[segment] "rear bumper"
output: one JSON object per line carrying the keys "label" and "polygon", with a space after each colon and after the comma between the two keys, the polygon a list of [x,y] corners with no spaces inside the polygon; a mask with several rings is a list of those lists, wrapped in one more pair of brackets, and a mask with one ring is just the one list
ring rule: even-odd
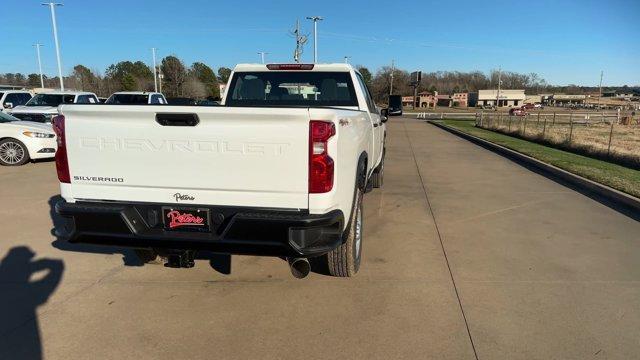
{"label": "rear bumper", "polygon": [[87,203],[68,203],[62,200],[55,207],[58,214],[70,220],[64,228],[55,229],[57,234],[72,243],[86,243],[139,248],[152,248],[202,250],[231,254],[310,257],[324,254],[341,244],[344,224],[344,215],[339,209],[322,215],[308,214],[304,212],[225,207],[196,206],[209,210],[211,217],[211,233],[168,231],[164,229],[161,215],[163,206],[177,206],[173,204],[163,204]]}

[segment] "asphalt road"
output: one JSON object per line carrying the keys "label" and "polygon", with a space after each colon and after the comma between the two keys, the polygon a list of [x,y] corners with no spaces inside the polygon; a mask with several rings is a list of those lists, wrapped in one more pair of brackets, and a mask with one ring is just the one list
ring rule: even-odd
{"label": "asphalt road", "polygon": [[337,279],[315,273],[303,280],[295,280],[281,259],[239,256],[232,257],[230,274],[224,275],[225,258],[214,259],[218,272],[202,259],[194,269],[169,269],[159,265],[139,266],[127,250],[65,244],[52,236],[51,204],[59,198],[54,163],[48,162],[0,170],[0,359],[40,358],[55,359],[158,359],[162,358],[223,359],[295,359],[299,358],[384,359],[628,359],[640,357],[640,223],[495,154],[423,122],[393,118],[389,121],[388,150],[384,188],[365,196],[364,260],[360,273],[353,279]]}

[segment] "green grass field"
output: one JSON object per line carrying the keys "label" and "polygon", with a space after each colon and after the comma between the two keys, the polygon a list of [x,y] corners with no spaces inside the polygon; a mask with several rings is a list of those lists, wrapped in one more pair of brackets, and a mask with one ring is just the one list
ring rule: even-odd
{"label": "green grass field", "polygon": [[618,165],[552,148],[546,146],[487,130],[476,128],[473,121],[443,120],[442,123],[467,133],[514,150],[565,170],[640,198],[640,171],[635,170]]}

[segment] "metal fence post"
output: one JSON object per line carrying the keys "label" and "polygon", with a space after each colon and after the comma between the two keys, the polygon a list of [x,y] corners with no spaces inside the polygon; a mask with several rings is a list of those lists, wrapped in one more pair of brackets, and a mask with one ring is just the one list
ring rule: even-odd
{"label": "metal fence post", "polygon": [[547,120],[547,116],[545,114],[544,119],[543,127],[542,138],[544,139],[546,131]]}
{"label": "metal fence post", "polygon": [[508,132],[511,132],[511,125],[512,119],[512,115],[509,115],[508,126]]}
{"label": "metal fence post", "polygon": [[553,114],[552,125],[552,126],[555,125],[556,115],[555,111]]}
{"label": "metal fence post", "polygon": [[539,125],[540,119],[540,111],[538,111],[537,118],[537,125]]}
{"label": "metal fence post", "polygon": [[440,119],[444,119],[443,118],[444,113],[441,113]]}
{"label": "metal fence post", "polygon": [[573,124],[573,113],[570,113],[570,131],[569,138],[569,142],[570,144],[572,140]]}
{"label": "metal fence post", "polygon": [[483,127],[483,111],[481,111],[480,114],[480,127]]}
{"label": "metal fence post", "polygon": [[612,119],[611,123],[609,139],[608,145],[607,156],[611,155],[610,154],[611,147],[612,141],[613,132],[614,126],[614,122]]}
{"label": "metal fence post", "polygon": [[525,114],[524,119],[523,133],[521,134],[524,136],[526,136],[526,132],[527,120],[528,114]]}

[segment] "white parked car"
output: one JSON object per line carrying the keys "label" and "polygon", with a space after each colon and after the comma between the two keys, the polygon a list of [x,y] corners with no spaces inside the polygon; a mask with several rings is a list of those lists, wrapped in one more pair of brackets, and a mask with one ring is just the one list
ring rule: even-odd
{"label": "white parked car", "polygon": [[117,92],[111,95],[105,102],[105,104],[132,105],[142,105],[149,104],[162,105],[167,104],[167,101],[163,94],[159,93],[153,92],[129,91],[131,92]]}
{"label": "white parked car", "polygon": [[31,92],[24,90],[0,90],[0,111],[9,111],[14,107],[26,104],[32,97]]}
{"label": "white parked car", "polygon": [[50,158],[54,157],[57,147],[55,135],[50,125],[40,123],[23,121],[0,111],[0,165],[9,166],[15,166],[24,164],[30,160],[39,159]]}
{"label": "white parked car", "polygon": [[363,213],[362,206],[365,193],[381,186],[383,180],[387,110],[377,109],[360,73],[348,64],[248,64],[237,66],[232,74],[221,106],[102,106],[94,107],[62,105],[53,126],[61,144],[56,159],[63,200],[55,207],[60,214],[75,221],[75,226],[59,228],[57,233],[73,242],[88,242],[134,247],[142,261],[152,261],[159,255],[167,257],[169,267],[193,267],[196,250],[209,250],[213,252],[288,257],[293,276],[305,277],[310,269],[308,258],[317,257],[325,261],[331,274],[344,277],[356,275],[362,256]]}
{"label": "white parked car", "polygon": [[43,123],[50,123],[52,118],[58,114],[58,106],[62,104],[98,104],[99,102],[97,97],[94,93],[88,92],[60,91],[53,92],[41,93],[36,95],[23,106],[16,106],[8,112],[12,115],[24,121],[31,121]]}

